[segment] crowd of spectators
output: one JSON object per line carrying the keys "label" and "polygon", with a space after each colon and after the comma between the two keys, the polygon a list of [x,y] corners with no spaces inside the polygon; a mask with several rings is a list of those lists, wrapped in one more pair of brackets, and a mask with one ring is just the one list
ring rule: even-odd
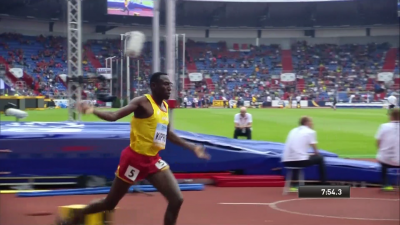
{"label": "crowd of spectators", "polygon": [[[277,97],[286,99],[290,96],[300,95],[305,99],[331,100],[335,96],[339,95],[339,100],[347,102],[350,96],[355,95],[354,100],[360,99],[366,94],[372,101],[375,91],[391,91],[392,83],[383,83],[375,81],[376,74],[382,71],[386,53],[391,47],[388,43],[350,44],[339,45],[333,44],[327,44],[311,45],[303,41],[294,43],[291,47],[293,66],[292,72],[296,74],[298,78],[295,83],[281,82],[279,76],[282,72],[281,55],[281,49],[277,45],[263,46],[252,46],[246,51],[228,51],[224,43],[211,44],[203,43],[192,43],[191,50],[193,60],[196,62],[197,69],[213,80],[216,89],[208,93],[220,99],[223,95],[227,98],[238,97],[248,99],[253,96],[258,98],[265,99],[269,96],[273,99]],[[189,92],[189,96],[203,94],[204,88]],[[202,50],[196,51],[196,47]],[[395,66],[398,67],[398,59]],[[399,74],[397,69],[395,73]]]}
{"label": "crowd of spectators", "polygon": [[247,99],[253,96],[264,97],[271,94],[276,95],[281,95],[285,92],[280,90],[277,82],[282,71],[281,54],[280,46],[276,45],[267,45],[255,46],[251,45],[247,48],[240,51],[233,51],[223,42],[213,44],[197,42],[188,42],[188,51],[190,58],[196,65],[196,69],[204,74],[208,85],[203,84],[200,89],[192,90],[189,92],[189,96],[198,94],[213,95],[218,99],[224,97],[228,99],[233,98],[243,98]]}
{"label": "crowd of spectators", "polygon": [[[65,82],[62,81],[58,75],[63,74],[67,74],[67,51],[66,38],[61,37],[47,36],[40,35],[35,37],[31,36],[24,36],[20,34],[10,33],[0,34],[0,57],[7,62],[9,68],[21,68],[24,72],[24,76],[19,79],[19,85],[14,85],[13,89],[14,89],[22,95],[26,95],[28,94],[35,95],[39,94],[57,98],[64,98],[67,96]],[[95,72],[89,65],[86,54],[83,54],[82,59],[84,73]]]}
{"label": "crowd of spectators", "polygon": [[64,38],[51,36],[45,37],[41,35],[36,37],[24,36],[13,33],[4,33],[0,35],[0,55],[8,64],[9,68],[19,68],[23,69],[25,75],[20,78],[20,84],[16,85],[16,89],[19,93],[25,95],[27,91],[33,94],[39,94],[50,95],[59,97],[66,96],[65,87],[56,76],[62,73],[66,73],[67,67],[66,57],[67,57],[65,42]]}
{"label": "crowd of spectators", "polygon": [[309,45],[305,42],[298,42],[292,45],[292,53],[294,68],[297,74],[303,77],[304,81],[304,88],[306,93],[325,98],[329,97],[328,92],[332,95],[336,92],[359,93],[367,91],[373,91],[374,79],[369,78],[381,71],[384,61],[384,56],[391,46],[387,43],[378,44],[376,43],[370,43],[365,45],[353,44],[338,45],[332,44]]}
{"label": "crowd of spectators", "polygon": [[[282,48],[278,45],[242,45],[242,49],[232,50],[225,42],[213,43],[196,42],[188,39],[186,55],[187,71],[192,72],[202,72],[204,79],[200,82],[190,82],[186,75],[184,84],[177,82],[181,95],[200,98],[212,96],[216,99],[224,97],[228,99],[237,98],[248,99],[255,97],[262,99],[279,97],[285,99],[292,95],[301,95],[305,98],[316,98],[326,100],[339,93],[359,94],[381,88],[382,84],[376,83],[372,77],[382,70],[385,54],[391,46],[387,43],[351,44],[340,45],[332,44],[325,44],[311,45],[304,41],[292,44],[291,49],[293,64],[293,70],[288,72],[294,72],[298,77],[297,82],[289,83],[280,81],[280,73],[285,72],[282,66]],[[21,94],[32,95],[39,93],[53,97],[66,98],[66,88],[64,82],[58,75],[67,73],[67,55],[65,38],[48,36],[27,37],[19,34],[5,33],[0,35],[0,55],[8,64],[12,68],[23,68],[26,74],[21,80],[26,85],[18,85]],[[146,43],[141,56],[130,62],[130,71],[132,83],[132,90],[135,95],[140,95],[148,92],[149,86],[148,80],[151,73],[151,58],[152,52],[151,43]],[[112,66],[114,74],[121,74],[120,64],[116,63],[119,59],[121,45],[120,40],[90,40],[85,43],[85,49],[89,49],[102,67],[106,67],[105,59],[117,55]],[[85,75],[97,73],[88,56],[84,52],[82,62]],[[95,94],[98,85],[92,82],[85,85],[85,92],[92,98]],[[113,82],[114,90],[119,93],[121,88],[119,82]],[[160,44],[161,55],[164,55],[164,43]],[[164,68],[165,60],[161,57],[161,67]],[[183,67],[180,63],[178,73],[182,72]],[[126,96],[126,88],[123,87],[123,95]],[[399,62],[397,53],[396,69]],[[122,72],[126,75],[126,65]],[[27,75],[31,77],[30,81]],[[184,90],[179,88],[183,86]]]}

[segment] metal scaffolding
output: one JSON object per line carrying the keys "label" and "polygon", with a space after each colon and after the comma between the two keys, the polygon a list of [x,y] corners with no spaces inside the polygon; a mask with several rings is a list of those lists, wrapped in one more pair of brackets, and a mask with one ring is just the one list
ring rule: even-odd
{"label": "metal scaffolding", "polygon": [[81,121],[81,114],[76,110],[75,103],[81,101],[81,97],[83,82],[82,59],[82,28],[81,30],[82,22],[82,17],[81,6],[82,0],[67,0],[68,18],[68,74],[67,78],[68,98],[69,102],[68,107],[69,117],[69,121]]}

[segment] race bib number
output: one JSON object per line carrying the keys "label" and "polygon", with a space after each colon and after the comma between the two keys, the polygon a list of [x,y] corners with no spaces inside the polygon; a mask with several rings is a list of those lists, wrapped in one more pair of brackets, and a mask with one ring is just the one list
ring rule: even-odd
{"label": "race bib number", "polygon": [[157,145],[161,146],[165,146],[167,137],[167,125],[165,124],[158,123],[156,129],[154,136],[153,142]]}
{"label": "race bib number", "polygon": [[157,168],[158,169],[160,170],[166,167],[167,166],[169,165],[163,160],[162,159],[158,160],[158,161],[155,165]]}
{"label": "race bib number", "polygon": [[128,166],[127,170],[126,170],[124,175],[129,179],[134,182],[135,180],[136,182],[137,177],[140,172],[141,171],[136,168],[131,166]]}

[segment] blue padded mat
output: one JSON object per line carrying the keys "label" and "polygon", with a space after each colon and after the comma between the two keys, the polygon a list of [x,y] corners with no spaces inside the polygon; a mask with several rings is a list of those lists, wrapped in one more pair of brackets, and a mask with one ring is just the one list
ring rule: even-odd
{"label": "blue padded mat", "polygon": [[[116,122],[112,123],[108,122],[74,123],[66,122],[48,122],[44,123],[38,122],[25,122],[21,123],[11,122],[1,122],[2,131],[0,135],[0,139],[56,139],[129,139],[130,129],[129,123]],[[245,150],[271,154],[277,153],[278,155],[282,152],[284,144],[272,142],[234,139],[211,135],[199,134],[191,132],[176,130],[175,132],[182,138],[196,142],[221,147],[229,148],[235,150]],[[321,154],[331,157],[337,157],[337,154],[321,150]]]}
{"label": "blue padded mat", "polygon": [[[0,154],[0,171],[9,171],[13,173],[9,176],[24,176],[28,175],[45,176],[76,175],[98,175],[113,178],[119,161],[120,152],[129,144],[129,123],[109,122],[75,123],[64,122],[46,123],[33,122],[29,123],[1,122],[1,149],[9,149],[14,152],[7,154]],[[275,169],[281,167],[280,158],[285,144],[271,142],[247,140],[238,140],[217,136],[200,134],[177,130],[176,133],[181,137],[192,142],[205,145],[208,151],[212,156],[211,160],[206,161],[196,158],[192,152],[168,142],[166,149],[160,152],[161,157],[168,163],[174,172],[206,172],[241,171],[245,174],[252,174],[281,175],[286,171]],[[377,163],[343,159],[338,158],[336,154],[320,150],[321,154],[326,157],[328,179],[337,180],[341,179],[358,181],[377,182],[380,167]],[[307,168],[306,179],[318,179],[316,167]]]}

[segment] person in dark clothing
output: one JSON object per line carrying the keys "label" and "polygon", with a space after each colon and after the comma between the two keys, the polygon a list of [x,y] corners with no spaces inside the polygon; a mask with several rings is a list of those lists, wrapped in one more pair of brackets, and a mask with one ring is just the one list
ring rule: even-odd
{"label": "person in dark clothing", "polygon": [[336,96],[335,98],[334,96],[331,108],[335,110],[336,110],[336,106],[337,102]]}

